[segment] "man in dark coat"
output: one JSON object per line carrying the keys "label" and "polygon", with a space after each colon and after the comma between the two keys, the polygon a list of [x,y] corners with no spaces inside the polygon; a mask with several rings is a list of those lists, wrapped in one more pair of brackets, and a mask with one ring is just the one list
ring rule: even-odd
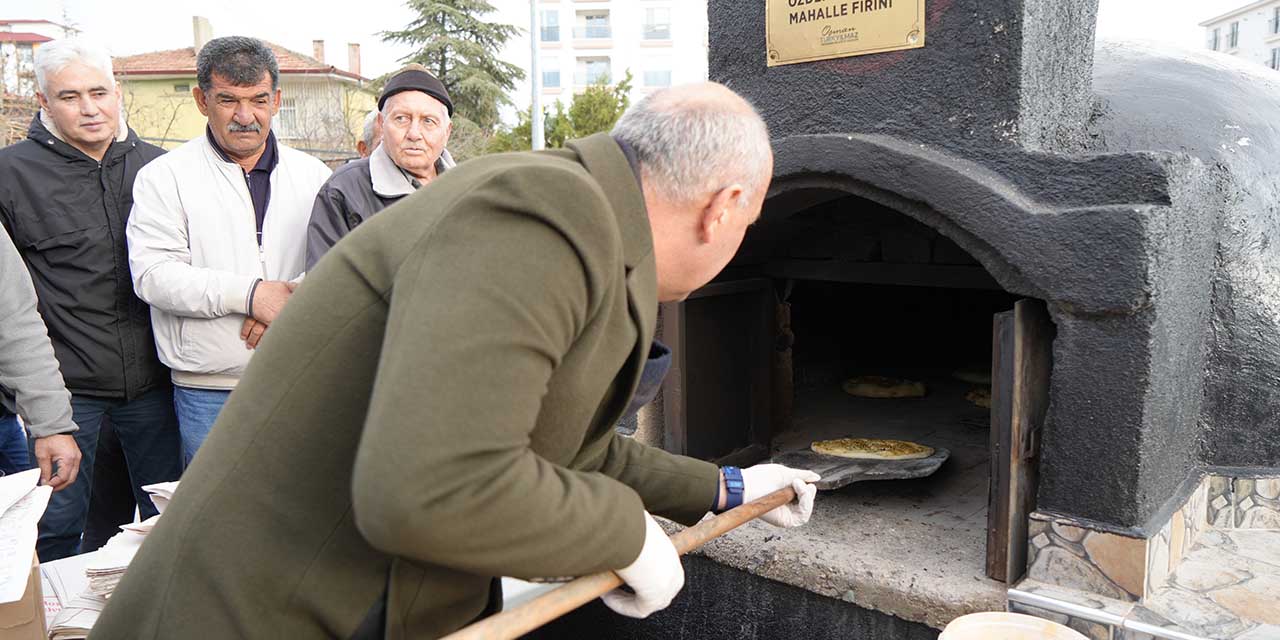
{"label": "man in dark coat", "polygon": [[377,127],[381,140],[367,157],[349,163],[337,169],[317,194],[308,229],[306,265],[309,269],[339,240],[371,216],[424,186],[455,165],[446,148],[452,128],[453,105],[445,86],[422,66],[414,64],[397,71],[389,78],[378,100]]}
{"label": "man in dark coat", "polygon": [[32,438],[33,456],[42,468],[72,463],[72,451],[78,446],[79,482],[54,494],[40,524],[38,551],[43,562],[77,553],[89,504],[99,426],[109,416],[123,447],[135,496],[144,519],[157,512],[141,486],[177,479],[181,472],[180,446],[168,370],[158,360],[147,306],[134,295],[129,271],[124,230],[132,202],[132,183],[139,169],[163,151],[142,141],[121,120],[120,93],[114,81],[107,52],[70,39],[44,44],[34,54],[41,110],[30,126],[28,139],[0,151],[0,222],[13,239],[32,277],[45,323],[71,399],[73,419],[79,430],[53,453],[46,438]]}
{"label": "man in dark coat", "polygon": [[94,627],[95,640],[178,638],[435,638],[501,607],[497,577],[567,576],[615,569],[634,592],[614,591],[604,602],[622,615],[642,617],[666,606],[684,584],[680,558],[650,512],[690,525],[707,514],[791,485],[801,498],[765,515],[780,526],[803,525],[812,509],[816,474],[771,464],[738,470],[649,448],[614,431],[648,366],[659,301],[678,301],[707,282],[729,261],[761,207],[773,166],[766,128],[750,105],[721,85],[707,84],[657,91],[622,118],[614,132],[573,142],[564,150],[488,156],[467,162],[360,226],[315,266],[273,326],[158,524],[148,537]]}

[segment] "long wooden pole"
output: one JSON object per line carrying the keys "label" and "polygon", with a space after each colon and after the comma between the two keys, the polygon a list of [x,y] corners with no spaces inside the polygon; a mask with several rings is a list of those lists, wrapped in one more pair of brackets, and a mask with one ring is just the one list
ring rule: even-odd
{"label": "long wooden pole", "polygon": [[[554,620],[622,585],[623,581],[612,570],[579,578],[540,596],[519,607],[496,614],[447,636],[443,640],[505,640],[514,639]],[[679,554],[683,555],[737,527],[795,499],[795,492],[791,487],[787,487],[701,522],[671,536],[671,541]]]}

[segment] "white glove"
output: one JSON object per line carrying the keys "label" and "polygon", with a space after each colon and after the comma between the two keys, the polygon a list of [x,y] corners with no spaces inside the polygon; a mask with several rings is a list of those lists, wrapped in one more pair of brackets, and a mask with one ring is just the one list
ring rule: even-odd
{"label": "white glove", "polygon": [[616,589],[602,596],[603,603],[618,614],[634,618],[644,618],[667,607],[683,586],[685,576],[678,554],[665,532],[646,511],[645,515],[646,529],[643,547],[637,559],[627,567],[616,572],[635,593],[629,593],[621,589]]}
{"label": "white glove", "polygon": [[777,464],[760,464],[742,470],[744,503],[754,501],[782,488],[792,486],[797,496],[796,500],[761,515],[760,519],[775,526],[786,528],[796,527],[805,524],[810,518],[817,489],[812,483],[820,480],[820,476],[812,471],[796,469]]}

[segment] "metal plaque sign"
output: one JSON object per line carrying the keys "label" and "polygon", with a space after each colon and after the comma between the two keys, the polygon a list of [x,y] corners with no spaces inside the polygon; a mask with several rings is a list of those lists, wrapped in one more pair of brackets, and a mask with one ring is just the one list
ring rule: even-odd
{"label": "metal plaque sign", "polygon": [[925,42],[925,0],[766,0],[766,35],[768,66],[773,66],[923,47]]}

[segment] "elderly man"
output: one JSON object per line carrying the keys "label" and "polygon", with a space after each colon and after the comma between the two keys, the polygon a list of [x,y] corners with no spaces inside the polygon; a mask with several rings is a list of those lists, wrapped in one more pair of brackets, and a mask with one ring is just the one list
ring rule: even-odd
{"label": "elderly man", "polygon": [[379,113],[377,120],[382,134],[381,143],[374,148],[368,158],[352,162],[339,168],[319,192],[312,211],[307,244],[307,265],[309,269],[340,239],[365,220],[429,182],[455,164],[445,148],[452,129],[453,105],[443,84],[420,65],[413,64],[398,71],[389,78],[378,101]]}
{"label": "elderly man", "polygon": [[565,576],[615,569],[635,593],[613,592],[605,603],[625,615],[644,616],[667,605],[683,585],[683,570],[673,546],[649,512],[691,524],[706,514],[792,485],[802,498],[766,515],[775,525],[802,525],[812,510],[815,474],[770,464],[739,471],[649,448],[614,432],[646,369],[659,301],[678,301],[707,282],[730,260],[761,208],[773,166],[766,127],[748,103],[720,85],[704,84],[653,93],[622,118],[614,132],[573,142],[565,150],[487,156],[460,166],[357,229],[307,276],[172,501],[94,627],[95,639],[173,637],[197,628],[205,638],[433,638],[454,630],[501,605],[497,576]]}
{"label": "elderly man", "polygon": [[198,108],[209,120],[204,134],[175,149],[139,172],[134,189],[134,204],[127,231],[130,264],[136,293],[151,306],[160,357],[173,371],[174,396],[185,459],[191,461],[249,361],[251,351],[289,299],[304,268],[306,227],[315,195],[330,173],[320,161],[277,142],[269,127],[281,101],[278,66],[273,51],[258,39],[226,37],[210,40],[197,55],[197,85],[192,91]]}
{"label": "elderly man", "polygon": [[0,151],[0,217],[31,273],[43,318],[71,398],[74,423],[79,427],[73,436],[52,436],[33,425],[33,454],[43,471],[58,462],[66,475],[78,464],[80,482],[54,495],[40,525],[39,555],[44,562],[77,553],[88,510],[99,429],[109,418],[124,450],[133,492],[144,518],[157,513],[141,486],[176,479],[181,471],[180,447],[168,373],[158,359],[146,305],[132,291],[123,237],[132,203],[131,190],[138,170],[161,154],[160,149],[142,142],[121,120],[120,93],[114,81],[110,56],[104,49],[65,39],[38,47],[34,59],[41,109],[30,127],[28,139]]}
{"label": "elderly man", "polygon": [[362,134],[360,139],[356,144],[356,150],[360,158],[368,158],[381,141],[382,133],[378,118],[379,114],[377,109],[373,109],[367,114],[362,127]]}

